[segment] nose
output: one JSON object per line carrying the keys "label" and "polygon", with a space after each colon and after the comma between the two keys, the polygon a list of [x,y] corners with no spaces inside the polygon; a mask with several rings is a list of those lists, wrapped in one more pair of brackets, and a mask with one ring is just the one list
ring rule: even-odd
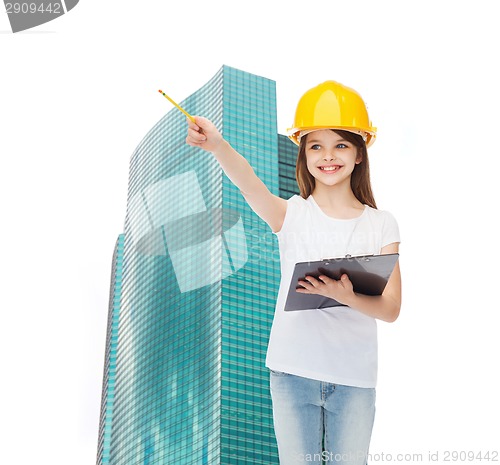
{"label": "nose", "polygon": [[333,150],[326,150],[324,153],[324,157],[323,157],[325,161],[330,161],[336,159],[336,156]]}

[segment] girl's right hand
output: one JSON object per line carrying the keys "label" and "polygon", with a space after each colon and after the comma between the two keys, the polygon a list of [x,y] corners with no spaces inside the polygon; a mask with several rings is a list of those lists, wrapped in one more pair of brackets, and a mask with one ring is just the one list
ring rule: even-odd
{"label": "girl's right hand", "polygon": [[204,117],[194,116],[195,122],[193,122],[189,119],[187,119],[188,125],[188,134],[186,138],[186,143],[192,146],[199,147],[210,152],[214,152],[224,139],[213,123]]}

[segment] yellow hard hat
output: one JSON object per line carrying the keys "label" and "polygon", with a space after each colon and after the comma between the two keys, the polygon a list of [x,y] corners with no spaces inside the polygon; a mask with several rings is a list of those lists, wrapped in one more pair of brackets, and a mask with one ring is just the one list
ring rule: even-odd
{"label": "yellow hard hat", "polygon": [[301,98],[297,106],[293,128],[288,129],[288,137],[299,146],[301,136],[315,130],[324,129],[339,129],[357,133],[363,136],[368,147],[375,141],[376,133],[376,128],[372,126],[364,101],[356,91],[337,82],[329,80],[307,91]]}

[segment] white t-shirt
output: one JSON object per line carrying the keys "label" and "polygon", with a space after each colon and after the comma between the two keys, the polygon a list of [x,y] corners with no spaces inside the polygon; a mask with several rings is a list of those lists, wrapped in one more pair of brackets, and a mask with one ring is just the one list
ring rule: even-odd
{"label": "white t-shirt", "polygon": [[284,306],[295,264],[299,262],[358,255],[379,254],[383,246],[400,241],[397,222],[390,213],[366,206],[362,214],[355,219],[335,219],[324,213],[311,195],[307,200],[295,195],[289,199],[282,229],[277,233],[281,262],[281,280],[267,354],[266,365],[271,370],[284,372],[312,379],[345,385],[369,388],[375,387],[377,378],[377,325],[375,319],[347,306],[284,312]]}

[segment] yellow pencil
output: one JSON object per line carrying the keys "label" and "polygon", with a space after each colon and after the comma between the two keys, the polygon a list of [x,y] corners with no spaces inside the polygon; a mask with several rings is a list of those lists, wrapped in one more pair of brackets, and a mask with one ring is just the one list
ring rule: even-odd
{"label": "yellow pencil", "polygon": [[195,120],[193,116],[192,116],[188,113],[179,105],[161,90],[158,91],[167,99],[178,109],[183,113],[193,122],[195,122]]}

